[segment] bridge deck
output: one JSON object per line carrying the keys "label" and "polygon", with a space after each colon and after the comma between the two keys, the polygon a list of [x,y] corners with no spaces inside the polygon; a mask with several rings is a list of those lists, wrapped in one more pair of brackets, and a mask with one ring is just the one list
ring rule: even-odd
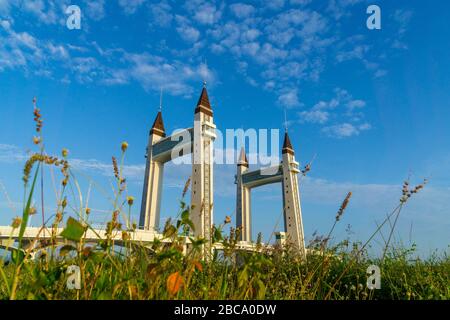
{"label": "bridge deck", "polygon": [[268,184],[281,182],[283,178],[282,166],[278,165],[273,167],[251,171],[246,172],[242,174],[242,181],[244,185],[249,188],[252,188]]}
{"label": "bridge deck", "polygon": [[[159,141],[152,146],[152,150],[153,160],[160,162],[167,162],[173,160],[173,156],[180,157],[189,153],[182,154],[186,151],[192,152],[193,128],[189,128],[176,133]],[[178,155],[172,154],[172,150],[176,147],[180,151]]]}
{"label": "bridge deck", "polygon": [[[131,237],[131,241],[135,242],[139,244],[148,245],[152,243],[155,239],[159,239],[161,242],[170,243],[170,239],[165,238],[160,234],[153,231],[137,230],[130,233]],[[13,245],[13,240],[17,239],[19,235],[19,229],[14,229],[10,227],[0,226],[0,248],[4,249]],[[29,242],[37,239],[42,240],[51,239],[51,229],[47,228],[44,229],[40,227],[28,227],[24,234],[23,239]],[[105,229],[97,229],[93,230],[89,229],[86,232],[84,239],[85,242],[96,242],[105,239]],[[256,244],[241,241],[237,245],[237,250],[256,251]],[[114,232],[112,239],[120,243],[123,242],[121,232]],[[217,250],[223,250],[223,246],[217,242],[212,247]],[[57,228],[57,235],[58,235],[64,230],[61,228]],[[186,237],[186,243],[190,243],[189,237]],[[267,244],[261,247],[270,248]],[[57,236],[57,239],[61,240],[64,238]]]}

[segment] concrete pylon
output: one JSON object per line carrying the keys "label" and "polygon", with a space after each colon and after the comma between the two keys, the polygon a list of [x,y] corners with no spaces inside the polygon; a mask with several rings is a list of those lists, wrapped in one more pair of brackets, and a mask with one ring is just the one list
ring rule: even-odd
{"label": "concrete pylon", "polygon": [[242,174],[248,171],[249,166],[244,147],[243,149],[242,147],[239,159],[237,165],[237,172],[236,177],[237,191],[236,214],[236,226],[240,231],[240,235],[239,237],[241,241],[251,242],[252,238],[251,221],[251,193],[249,188],[245,186],[242,180]]}
{"label": "concrete pylon", "polygon": [[213,207],[214,203],[213,174],[213,142],[216,137],[215,132],[215,127],[213,119],[213,114],[207,92],[206,87],[204,86],[195,110],[194,122],[192,154],[191,199],[191,211],[190,217],[195,228],[194,235],[206,239],[207,243],[204,247],[205,258],[211,251],[211,231],[213,223]]}
{"label": "concrete pylon", "polygon": [[159,111],[150,131],[146,154],[146,165],[144,181],[142,201],[139,224],[140,229],[156,231],[159,227],[161,198],[162,194],[162,188],[164,164],[153,159],[153,145],[162,139],[166,136],[161,111]]}
{"label": "concrete pylon", "polygon": [[306,253],[304,241],[304,236],[300,198],[298,182],[299,163],[295,161],[295,154],[293,149],[287,132],[286,131],[282,152],[282,164],[283,178],[282,182],[283,194],[283,207],[285,227],[287,239],[286,240],[297,248],[302,258],[306,260]]}

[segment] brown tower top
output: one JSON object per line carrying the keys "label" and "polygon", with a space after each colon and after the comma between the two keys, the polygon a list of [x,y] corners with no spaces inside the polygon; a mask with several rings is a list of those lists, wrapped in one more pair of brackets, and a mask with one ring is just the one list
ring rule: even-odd
{"label": "brown tower top", "polygon": [[285,134],[283,146],[282,150],[282,154],[288,153],[289,154],[294,155],[294,151],[291,144],[287,131]]}
{"label": "brown tower top", "polygon": [[162,115],[161,111],[159,111],[156,117],[151,130],[150,131],[150,135],[154,134],[159,136],[164,137],[166,136],[163,122]]}
{"label": "brown tower top", "polygon": [[249,166],[247,158],[245,151],[245,150],[242,146],[240,156],[237,165],[240,166],[244,166],[248,168]]}
{"label": "brown tower top", "polygon": [[195,110],[195,113],[201,112],[212,117],[213,115],[213,111],[212,111],[207,92],[206,87],[203,87],[201,94],[198,101],[197,106]]}

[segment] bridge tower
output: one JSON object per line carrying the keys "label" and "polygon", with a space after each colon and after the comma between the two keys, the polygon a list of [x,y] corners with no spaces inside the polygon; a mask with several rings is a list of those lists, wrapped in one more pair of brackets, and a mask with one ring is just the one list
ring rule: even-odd
{"label": "bridge tower", "polygon": [[248,170],[249,166],[244,147],[243,149],[242,147],[237,165],[237,173],[236,177],[237,191],[236,216],[236,226],[240,231],[240,240],[243,241],[251,242],[251,219],[250,215],[251,213],[250,208],[251,202],[250,193],[250,189],[243,184],[242,175]]}
{"label": "bridge tower", "polygon": [[288,135],[286,131],[282,151],[282,162],[270,167],[253,170],[249,171],[248,162],[243,148],[237,165],[236,183],[237,187],[236,216],[237,227],[242,228],[241,241],[252,242],[251,221],[252,217],[251,212],[251,189],[265,185],[275,183],[281,183],[282,188],[284,227],[284,231],[280,232],[276,235],[280,242],[293,244],[302,258],[306,258],[299,189],[298,182],[299,164],[295,160],[295,155]]}
{"label": "bridge tower", "polygon": [[290,141],[288,134],[286,130],[282,151],[282,164],[283,178],[282,182],[283,196],[283,207],[285,228],[287,235],[287,241],[291,243],[296,247],[303,258],[306,258],[302,217],[299,189],[298,183],[299,163],[295,161],[295,154]]}
{"label": "bridge tower", "polygon": [[142,201],[141,207],[139,227],[145,230],[156,230],[159,226],[162,189],[164,162],[155,161],[153,154],[153,147],[157,142],[166,137],[161,110],[157,115],[150,131],[148,143],[146,151],[146,165]]}
{"label": "bridge tower", "polygon": [[202,91],[195,110],[192,150],[192,160],[191,193],[191,213],[190,217],[195,227],[194,235],[202,237],[206,239],[207,243],[204,248],[206,253],[211,251],[211,231],[213,223],[213,196],[214,192],[213,187],[213,142],[216,137],[215,132],[216,127],[213,120],[213,114],[207,93],[206,84],[204,84]]}
{"label": "bridge tower", "polygon": [[[158,232],[159,227],[164,164],[181,156],[192,153],[191,202],[191,218],[194,228],[193,232],[195,236],[203,237],[210,243],[213,221],[213,143],[216,137],[215,131],[216,127],[213,120],[213,114],[205,84],[195,109],[194,126],[176,133],[171,136],[166,136],[161,111],[159,111],[151,129],[146,154],[146,165],[139,227],[144,230]],[[206,250],[210,246],[205,246]]]}

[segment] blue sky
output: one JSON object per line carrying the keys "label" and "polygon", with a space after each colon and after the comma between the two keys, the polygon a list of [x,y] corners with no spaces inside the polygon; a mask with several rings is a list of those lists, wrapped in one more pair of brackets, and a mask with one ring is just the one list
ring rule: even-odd
{"label": "blue sky", "polygon": [[[407,244],[417,242],[421,253],[428,254],[432,249],[448,250],[450,225],[450,80],[449,3],[444,1],[284,0],[262,1],[188,1],[102,0],[42,1],[0,0],[0,224],[7,224],[20,212],[23,190],[21,179],[23,163],[28,150],[33,148],[32,98],[36,96],[44,118],[44,138],[48,153],[58,154],[63,147],[67,148],[84,195],[88,192],[89,183],[94,181],[89,201],[95,222],[104,222],[110,209],[111,155],[119,155],[121,142],[127,140],[130,146],[125,159],[129,194],[137,198],[134,214],[138,213],[143,179],[144,155],[149,130],[158,109],[160,87],[164,89],[163,116],[167,131],[192,126],[195,105],[205,78],[218,129],[246,128],[265,129],[282,128],[286,109],[290,136],[298,159],[303,165],[314,158],[313,169],[300,183],[305,233],[309,240],[314,231],[326,234],[347,191],[353,191],[353,198],[335,235],[336,241],[347,237],[346,226],[351,225],[353,239],[365,240],[389,211],[397,205],[403,180],[410,175],[413,185],[428,177],[430,184],[407,205],[400,218],[396,239]],[[276,184],[252,192],[254,232],[262,231],[267,241],[281,213],[281,192]],[[234,216],[235,204],[234,165],[216,165],[215,222],[220,223],[226,215]],[[191,168],[171,164],[166,171],[162,211],[164,217],[175,215],[178,199]],[[64,10],[70,4],[78,5],[82,11],[81,30],[68,30]],[[382,30],[368,30],[366,9],[372,3],[381,7]],[[54,211],[54,195],[50,173],[47,169],[45,194],[47,213]]]}

